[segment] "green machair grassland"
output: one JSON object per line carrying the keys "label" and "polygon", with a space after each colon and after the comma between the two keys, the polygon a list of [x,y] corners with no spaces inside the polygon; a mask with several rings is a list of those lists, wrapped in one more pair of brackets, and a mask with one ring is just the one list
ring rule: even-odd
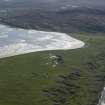
{"label": "green machair grassland", "polygon": [[[2,59],[0,59],[0,105],[97,105],[101,92],[105,84],[105,35],[100,33],[101,34],[89,33],[74,33],[71,35],[85,42],[86,44],[84,48],[72,50],[58,51],[52,51],[38,52],[11,57]],[[54,65],[52,61],[49,57],[50,53],[55,55],[59,55],[63,57],[64,61],[64,63],[60,64],[58,63],[54,68],[53,65]]]}

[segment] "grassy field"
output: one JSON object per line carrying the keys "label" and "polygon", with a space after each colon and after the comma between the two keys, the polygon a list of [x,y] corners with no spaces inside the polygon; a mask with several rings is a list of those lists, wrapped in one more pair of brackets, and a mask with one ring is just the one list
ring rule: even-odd
{"label": "grassy field", "polygon": [[[40,52],[22,55],[12,57],[8,58],[0,59],[0,105],[97,105],[99,98],[101,92],[104,86],[105,82],[105,36],[101,33],[96,35],[91,33],[83,33],[77,34],[73,33],[72,35],[76,38],[80,39],[86,43],[86,45],[84,48],[72,50],[58,51],[52,51]],[[53,64],[54,65],[52,61],[49,56],[50,54],[63,56],[64,62],[65,63],[60,64],[59,62],[54,68]]]}

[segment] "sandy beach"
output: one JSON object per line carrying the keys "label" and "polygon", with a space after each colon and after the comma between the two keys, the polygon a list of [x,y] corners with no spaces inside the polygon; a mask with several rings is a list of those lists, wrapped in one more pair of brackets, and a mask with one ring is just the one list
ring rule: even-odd
{"label": "sandy beach", "polygon": [[28,30],[16,28],[12,28],[8,26],[4,25],[0,25],[0,58],[9,57],[9,56],[13,56],[17,55],[22,54],[33,52],[41,51],[52,50],[62,50],[75,49],[83,47],[85,44],[84,42],[74,38],[64,33],[52,32],[48,32],[33,30]]}

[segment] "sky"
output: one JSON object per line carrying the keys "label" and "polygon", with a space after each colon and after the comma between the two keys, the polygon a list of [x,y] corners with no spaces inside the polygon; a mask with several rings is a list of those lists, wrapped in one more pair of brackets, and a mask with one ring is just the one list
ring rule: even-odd
{"label": "sky", "polygon": [[45,5],[49,7],[51,6],[52,8],[56,7],[60,8],[58,7],[62,6],[70,4],[68,5],[86,6],[87,8],[87,6],[90,7],[100,7],[104,8],[105,6],[105,0],[0,0],[0,4],[2,5],[9,4],[9,5],[13,5],[13,3],[17,5],[18,6],[23,5],[21,6],[26,6],[24,5],[28,6],[33,5],[33,6],[37,6],[41,7],[41,6]]}

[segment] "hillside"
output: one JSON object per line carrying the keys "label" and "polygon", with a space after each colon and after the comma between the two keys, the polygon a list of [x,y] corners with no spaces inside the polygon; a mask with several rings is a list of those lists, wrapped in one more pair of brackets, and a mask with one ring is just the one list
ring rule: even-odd
{"label": "hillside", "polygon": [[66,32],[66,33],[83,31],[86,32],[105,32],[105,10],[103,9],[86,8],[84,7],[78,7],[76,8],[70,8],[62,9],[62,8],[55,11],[47,11],[39,9],[29,8],[18,8],[10,9],[12,8],[5,10],[1,10],[0,15],[0,22],[2,23],[9,24],[9,25],[23,28],[32,29],[42,30],[51,31]]}
{"label": "hillside", "polygon": [[[28,104],[37,105],[97,105],[99,98],[100,95],[104,85],[105,77],[105,64],[104,66],[105,60],[105,37],[100,34],[96,36],[91,34],[86,33],[76,34],[76,32],[73,36],[84,41],[85,42],[87,47],[80,49],[71,50],[65,51],[51,51],[34,53],[12,57],[10,58],[0,59],[0,104],[3,105],[30,105]],[[51,59],[51,55],[57,56],[61,58],[57,60],[56,61],[56,62]]]}

